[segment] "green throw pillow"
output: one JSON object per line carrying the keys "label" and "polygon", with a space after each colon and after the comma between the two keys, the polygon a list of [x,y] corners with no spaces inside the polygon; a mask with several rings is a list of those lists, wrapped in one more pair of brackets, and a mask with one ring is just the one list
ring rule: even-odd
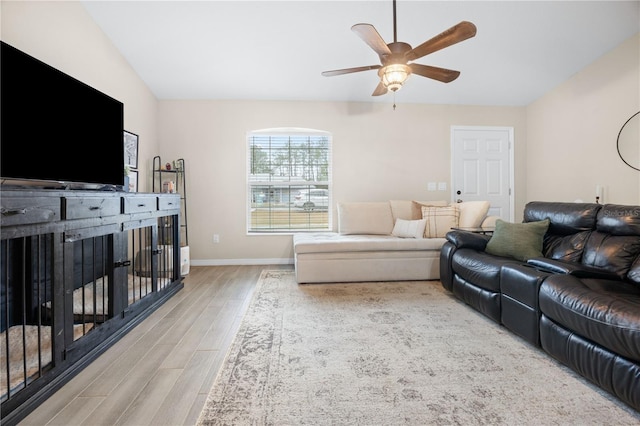
{"label": "green throw pillow", "polygon": [[543,244],[543,238],[549,226],[550,220],[546,219],[542,221],[522,223],[510,223],[497,219],[494,233],[487,244],[485,251],[490,254],[501,256],[514,258],[518,260],[525,261],[531,258],[543,256],[542,252]]}

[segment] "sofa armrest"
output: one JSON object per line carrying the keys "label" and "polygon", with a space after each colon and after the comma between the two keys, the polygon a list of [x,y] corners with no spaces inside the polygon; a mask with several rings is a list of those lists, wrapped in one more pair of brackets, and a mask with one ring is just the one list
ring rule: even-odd
{"label": "sofa armrest", "polygon": [[488,235],[468,232],[466,231],[451,231],[446,234],[446,239],[450,242],[455,245],[457,249],[464,248],[470,248],[479,251],[484,251],[489,240],[490,236]]}
{"label": "sofa armrest", "polygon": [[600,268],[592,267],[576,263],[568,262],[541,257],[530,259],[526,263],[540,270],[558,274],[563,274],[572,275],[581,278],[592,278],[614,280],[618,281],[621,279],[618,275]]}

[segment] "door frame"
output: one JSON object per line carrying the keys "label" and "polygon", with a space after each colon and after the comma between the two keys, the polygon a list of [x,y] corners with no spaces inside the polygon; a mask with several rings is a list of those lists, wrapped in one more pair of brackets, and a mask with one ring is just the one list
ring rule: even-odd
{"label": "door frame", "polygon": [[450,141],[451,157],[450,168],[451,180],[450,189],[451,203],[454,203],[456,198],[454,180],[455,173],[454,154],[455,132],[458,130],[494,131],[508,131],[509,145],[508,149],[509,153],[509,206],[510,214],[509,221],[514,223],[515,213],[515,178],[514,155],[515,147],[514,128],[506,126],[473,126],[451,125],[450,130]]}

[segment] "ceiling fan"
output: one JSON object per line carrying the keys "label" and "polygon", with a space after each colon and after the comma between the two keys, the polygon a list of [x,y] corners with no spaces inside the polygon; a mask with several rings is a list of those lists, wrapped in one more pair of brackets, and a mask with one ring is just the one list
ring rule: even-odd
{"label": "ceiling fan", "polygon": [[384,95],[390,90],[394,92],[400,89],[410,75],[415,74],[447,83],[453,81],[460,75],[459,71],[452,70],[409,62],[475,36],[477,27],[471,22],[463,21],[414,48],[409,44],[397,41],[396,14],[396,0],[393,0],[393,12],[394,42],[387,44],[377,31],[373,25],[363,23],[354,25],[350,28],[379,55],[381,64],[321,72],[323,76],[333,76],[377,69],[381,80],[371,96],[377,96]]}

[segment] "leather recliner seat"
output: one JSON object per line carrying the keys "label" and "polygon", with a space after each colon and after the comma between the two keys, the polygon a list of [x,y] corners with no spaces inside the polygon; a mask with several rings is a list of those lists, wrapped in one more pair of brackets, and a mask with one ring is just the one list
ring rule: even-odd
{"label": "leather recliner seat", "polygon": [[[444,258],[447,263],[444,268],[451,267],[450,281],[445,284],[445,279],[442,280],[444,286],[454,293],[457,297],[495,321],[500,323],[501,313],[500,273],[503,266],[511,264],[519,264],[517,260],[499,257],[486,253],[484,249],[489,238],[483,235],[460,233],[451,233],[447,235],[448,242],[444,245],[451,244],[459,248],[451,251],[450,260],[441,254],[441,262]],[[444,267],[441,263],[441,274]]]}
{"label": "leather recliner seat", "polygon": [[531,202],[525,207],[524,223],[549,219],[550,223],[543,244],[543,257],[530,259],[526,262],[492,255],[484,252],[489,236],[454,231],[449,233],[441,255],[441,279],[444,287],[473,307],[545,351],[558,360],[640,411],[640,206]]}
{"label": "leather recliner seat", "polygon": [[540,269],[554,272],[542,282],[539,293],[540,317],[540,342],[543,349],[555,358],[636,408],[640,410],[640,255],[640,207],[606,205],[599,210],[595,228],[585,242],[580,264],[545,260],[531,261]]}

